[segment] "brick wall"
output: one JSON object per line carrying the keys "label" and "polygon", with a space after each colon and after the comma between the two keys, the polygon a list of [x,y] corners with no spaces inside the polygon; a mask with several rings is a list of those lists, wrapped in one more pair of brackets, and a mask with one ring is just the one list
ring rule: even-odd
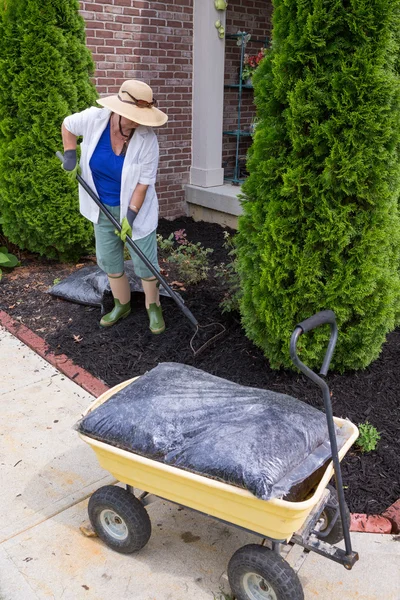
{"label": "brick wall", "polygon": [[[229,0],[226,18],[226,34],[235,34],[239,31],[250,33],[252,38],[246,47],[246,52],[250,54],[256,54],[263,45],[266,37],[270,37],[271,27],[272,5],[271,0]],[[237,45],[235,40],[226,39],[225,74],[225,84],[237,84],[239,80],[240,58],[240,49]],[[238,90],[234,88],[226,88],[224,98],[224,118],[223,131],[237,130],[238,108]],[[252,89],[242,89],[241,131],[249,131],[255,115]],[[236,137],[224,135],[223,144],[223,165],[225,169],[225,176],[231,176],[234,169],[236,149]],[[251,142],[251,137],[245,137],[240,139],[239,153],[244,176],[245,157]]]}
{"label": "brick wall", "polygon": [[185,212],[183,185],[189,182],[189,170],[191,165],[192,85],[193,0],[180,0],[164,2],[141,0],[93,0],[92,2],[80,1],[81,13],[86,22],[87,45],[91,49],[96,66],[95,83],[100,95],[114,94],[125,79],[141,79],[152,87],[160,109],[165,111],[169,117],[168,124],[157,131],[160,144],[160,161],[157,188],[160,204],[160,215],[171,219]]}

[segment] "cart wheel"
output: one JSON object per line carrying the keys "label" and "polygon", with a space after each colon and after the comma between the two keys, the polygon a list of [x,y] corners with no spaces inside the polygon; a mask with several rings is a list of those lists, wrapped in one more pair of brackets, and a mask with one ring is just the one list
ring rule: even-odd
{"label": "cart wheel", "polygon": [[112,486],[105,486],[98,489],[89,499],[88,512],[91,523],[98,536],[111,548],[118,552],[128,554],[141,549],[147,544],[151,534],[151,523],[147,512],[141,502],[132,494],[123,488]]}
{"label": "cart wheel", "polygon": [[[339,505],[338,495],[336,490],[333,486],[329,485],[327,487],[330,492],[329,502],[335,507],[326,506],[321,514],[322,525],[319,530],[322,532],[327,529],[329,525],[336,515],[336,510]],[[340,514],[339,514],[335,523],[329,534],[325,537],[320,537],[321,540],[331,544],[336,544],[344,539],[343,524]],[[346,526],[350,528],[350,512],[347,504],[345,504],[346,522]]]}
{"label": "cart wheel", "polygon": [[282,557],[265,546],[250,544],[239,549],[232,557],[228,566],[228,577],[232,592],[237,600],[304,600],[304,595],[300,581],[296,573]]}

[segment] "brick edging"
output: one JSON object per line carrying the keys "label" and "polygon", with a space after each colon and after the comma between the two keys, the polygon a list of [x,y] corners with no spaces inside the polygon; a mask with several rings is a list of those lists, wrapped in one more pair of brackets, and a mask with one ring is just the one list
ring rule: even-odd
{"label": "brick edging", "polygon": [[77,365],[64,354],[57,355],[53,353],[47,343],[40,337],[24,325],[13,318],[4,311],[0,310],[0,324],[12,334],[57,369],[88,392],[97,397],[109,389],[109,386],[89,373],[85,370]]}
{"label": "brick edging", "polygon": [[393,523],[389,519],[382,515],[371,515],[356,513],[351,513],[350,530],[352,532],[372,533],[381,534],[391,534],[393,531]]}
{"label": "brick edging", "polygon": [[[82,368],[76,365],[64,354],[56,355],[51,351],[47,343],[40,337],[24,325],[14,319],[4,311],[0,310],[0,324],[12,334],[38,354],[61,372],[88,392],[97,397],[109,389],[106,384],[92,375]],[[400,519],[399,515],[400,511],[400,498],[381,515],[351,514],[351,520],[350,531],[355,532],[396,534],[399,531]]]}

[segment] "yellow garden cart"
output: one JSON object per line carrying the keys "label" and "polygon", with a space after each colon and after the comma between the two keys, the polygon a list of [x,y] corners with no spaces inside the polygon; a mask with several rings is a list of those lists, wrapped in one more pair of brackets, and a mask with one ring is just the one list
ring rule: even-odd
{"label": "yellow garden cart", "polygon": [[[349,529],[350,515],[344,499],[340,462],[358,436],[357,427],[347,420],[333,417],[329,388],[323,378],[327,373],[337,338],[335,315],[332,311],[323,311],[298,324],[292,335],[290,345],[291,356],[295,365],[322,389],[331,447],[331,458],[319,471],[319,480],[305,498],[294,501],[276,498],[266,501],[258,498],[245,489],[153,460],[97,440],[80,433],[80,437],[94,449],[101,466],[127,487],[103,486],[90,497],[88,510],[91,523],[98,536],[111,548],[121,553],[131,553],[144,547],[151,535],[151,524],[145,506],[150,494],[192,509],[249,531],[269,540],[271,548],[264,545],[252,544],[240,548],[231,558],[228,568],[228,579],[236,600],[302,600],[304,596],[300,581],[296,573],[280,555],[280,544],[290,542],[342,564],[345,568],[350,569],[358,559],[357,553],[352,550]],[[320,374],[314,373],[299,360],[296,349],[298,339],[302,334],[324,324],[330,324],[331,336]],[[135,379],[131,379],[109,390],[92,403],[86,414],[91,412]],[[335,428],[346,441],[338,451]],[[344,550],[334,546],[343,539],[345,544]],[[337,488],[328,485],[334,474]],[[134,489],[145,490],[138,498],[134,494]]]}

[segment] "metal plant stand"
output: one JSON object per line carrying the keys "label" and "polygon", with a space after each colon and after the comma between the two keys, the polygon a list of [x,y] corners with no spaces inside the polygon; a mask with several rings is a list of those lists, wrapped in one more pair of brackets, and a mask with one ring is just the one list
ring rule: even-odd
{"label": "metal plant stand", "polygon": [[245,180],[241,175],[240,154],[240,142],[242,138],[248,137],[252,137],[252,131],[247,131],[242,129],[242,103],[243,91],[253,89],[252,84],[244,83],[242,79],[244,57],[246,50],[246,46],[250,41],[264,45],[266,47],[268,43],[268,38],[262,39],[251,38],[251,34],[244,32],[239,32],[235,34],[226,35],[226,39],[237,40],[237,45],[240,49],[240,60],[239,79],[238,83],[228,84],[223,85],[225,89],[237,89],[238,93],[237,102],[237,128],[234,130],[224,130],[223,135],[236,137],[235,152],[235,164],[232,177],[226,177],[225,180],[230,182],[234,185],[238,185]]}

